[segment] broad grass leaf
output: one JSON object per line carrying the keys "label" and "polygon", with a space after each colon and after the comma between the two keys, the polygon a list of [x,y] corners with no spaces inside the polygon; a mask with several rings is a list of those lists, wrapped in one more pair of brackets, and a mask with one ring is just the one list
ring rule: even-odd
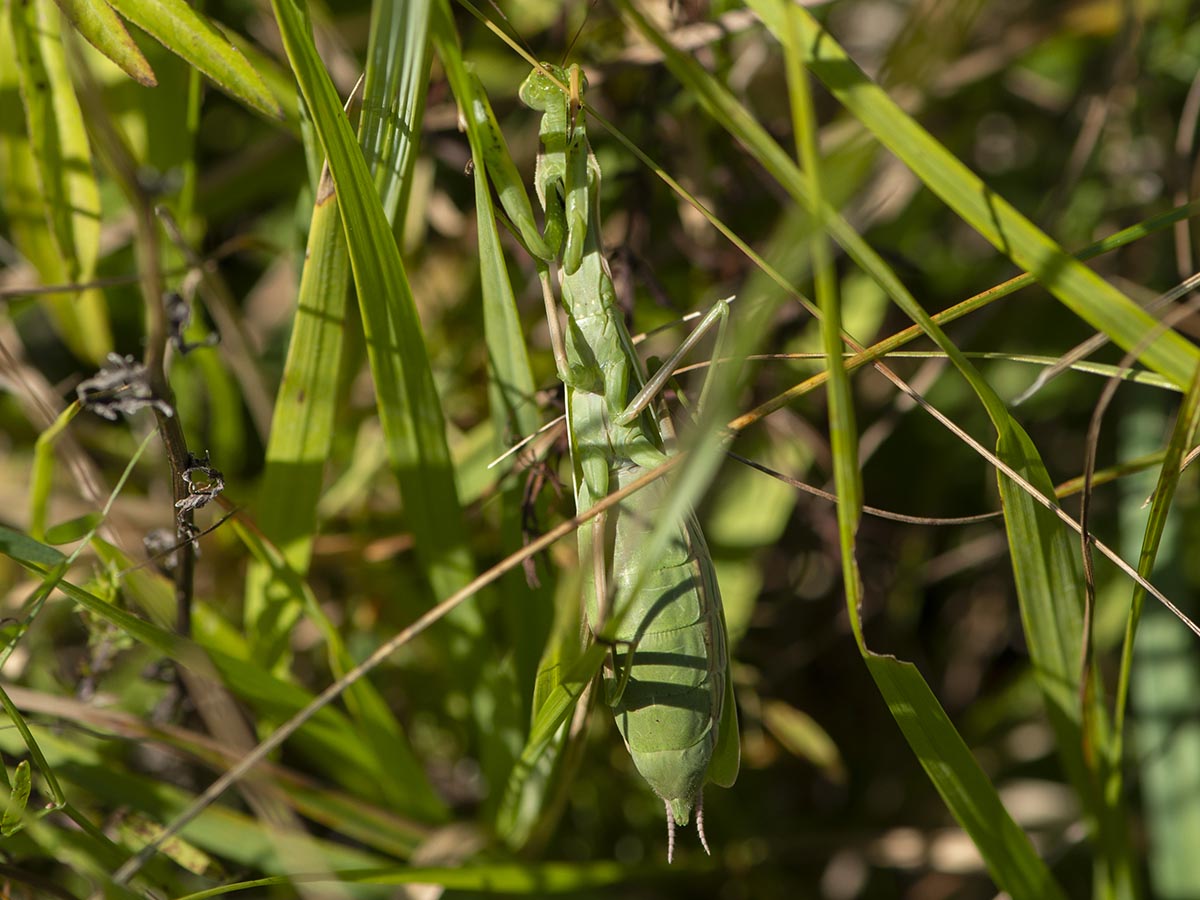
{"label": "broad grass leaf", "polygon": [[273,119],[284,119],[284,111],[260,76],[228,38],[215,24],[182,0],[113,0],[112,5],[123,17],[148,33],[170,50],[192,65],[233,97]]}

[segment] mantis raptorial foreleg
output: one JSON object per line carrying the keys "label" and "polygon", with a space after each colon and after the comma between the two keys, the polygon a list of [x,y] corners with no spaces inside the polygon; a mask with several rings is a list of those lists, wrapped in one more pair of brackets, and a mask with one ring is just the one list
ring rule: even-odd
{"label": "mantis raptorial foreleg", "polygon": [[713,358],[714,362],[703,382],[699,404],[700,410],[705,407],[716,369],[715,361],[719,360],[726,341],[726,336],[729,306],[729,299],[723,299],[716,302],[676,350],[647,381],[645,385],[616,419],[617,424],[628,424],[660,393],[681,363],[683,358],[704,336],[714,325],[718,325],[718,334]]}

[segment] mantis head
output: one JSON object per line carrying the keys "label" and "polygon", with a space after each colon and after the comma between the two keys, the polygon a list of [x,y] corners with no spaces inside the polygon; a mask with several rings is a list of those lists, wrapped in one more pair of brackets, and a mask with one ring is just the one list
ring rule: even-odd
{"label": "mantis head", "polygon": [[578,108],[586,85],[586,78],[577,63],[565,68],[548,62],[542,62],[539,66],[534,68],[519,88],[519,96],[522,102],[530,108],[547,114],[561,110],[566,111],[569,102],[571,107]]}

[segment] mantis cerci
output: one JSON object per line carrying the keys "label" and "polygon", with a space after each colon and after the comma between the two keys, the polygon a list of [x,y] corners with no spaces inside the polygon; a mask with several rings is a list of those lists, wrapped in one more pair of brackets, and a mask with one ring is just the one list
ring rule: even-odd
{"label": "mantis cerci", "polygon": [[[707,781],[728,787],[735,781],[740,761],[737,722],[728,663],[725,621],[711,557],[694,513],[689,510],[665,526],[671,530],[664,553],[644,560],[642,549],[662,518],[672,487],[660,478],[578,531],[580,562],[585,566],[584,605],[588,626],[597,634],[610,617],[616,619],[612,653],[604,675],[605,695],[638,771],[664,801],[668,825],[668,861],[673,857],[675,825],[685,826],[693,816],[705,851],[702,790]],[[489,175],[522,243],[539,265],[558,377],[565,385],[566,413],[576,507],[581,515],[612,491],[630,483],[667,459],[664,436],[673,434],[665,412],[655,413],[653,402],[683,356],[708,328],[727,317],[727,301],[719,301],[655,377],[647,379],[617,305],[610,270],[602,248],[599,214],[600,169],[587,141],[581,95],[586,83],[580,68],[542,64],[534,69],[519,89],[522,102],[542,114],[535,184],[546,227],[539,233],[528,197],[488,109],[472,111],[485,134]],[[550,272],[556,266],[566,327],[561,327]]]}

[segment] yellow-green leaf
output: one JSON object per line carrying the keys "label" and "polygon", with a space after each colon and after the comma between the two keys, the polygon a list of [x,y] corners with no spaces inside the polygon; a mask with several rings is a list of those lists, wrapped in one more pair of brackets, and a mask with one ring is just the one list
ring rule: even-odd
{"label": "yellow-green leaf", "polygon": [[134,79],[145,86],[154,86],[158,83],[152,68],[125,27],[124,23],[105,0],[56,0],[64,14],[79,33],[100,52]]}
{"label": "yellow-green leaf", "polygon": [[123,16],[151,35],[170,50],[194,66],[226,92],[272,118],[283,119],[284,112],[259,75],[229,39],[215,24],[194,10],[183,0],[116,0],[113,6]]}
{"label": "yellow-green leaf", "polygon": [[31,773],[29,760],[23,760],[17,765],[12,781],[12,785],[9,799],[0,822],[0,836],[9,837],[19,829],[28,801],[31,790]]}

